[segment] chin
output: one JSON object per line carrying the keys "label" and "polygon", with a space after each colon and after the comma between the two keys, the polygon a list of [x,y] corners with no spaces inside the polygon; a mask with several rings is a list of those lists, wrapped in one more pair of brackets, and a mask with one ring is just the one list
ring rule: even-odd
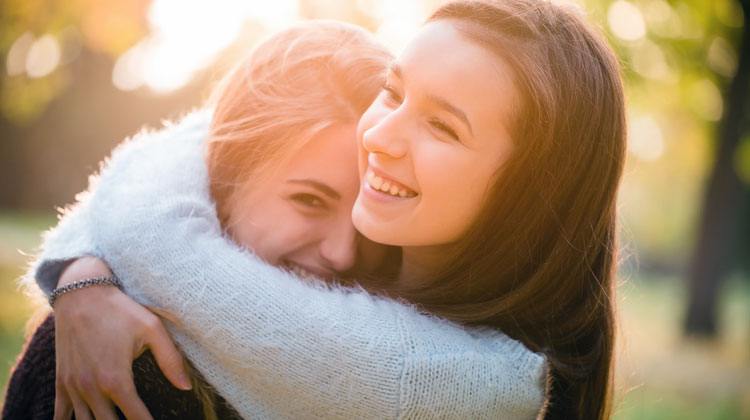
{"label": "chin", "polygon": [[355,203],[352,213],[352,221],[354,226],[363,236],[372,241],[380,244],[394,246],[403,246],[402,242],[404,238],[403,230],[389,223],[384,223],[378,220],[369,212],[360,205]]}
{"label": "chin", "polygon": [[383,245],[402,247],[429,246],[437,244],[430,235],[420,235],[417,231],[409,228],[413,225],[403,221],[388,223],[375,218],[372,214],[363,209],[358,209],[356,205],[352,213],[352,220],[355,227],[363,236],[370,240]]}

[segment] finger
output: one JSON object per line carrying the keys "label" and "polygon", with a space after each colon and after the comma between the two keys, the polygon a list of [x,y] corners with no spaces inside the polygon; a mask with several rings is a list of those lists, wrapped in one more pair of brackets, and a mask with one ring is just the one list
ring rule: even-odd
{"label": "finger", "polygon": [[184,359],[180,352],[178,351],[171,338],[162,324],[157,318],[155,323],[150,328],[145,342],[153,354],[157,364],[164,374],[167,379],[176,387],[183,390],[190,390],[192,386],[185,367]]}
{"label": "finger", "polygon": [[138,395],[134,383],[132,376],[127,383],[130,385],[124,385],[121,391],[111,394],[111,397],[114,402],[121,410],[127,419],[146,420],[153,420],[153,419],[145,405]]}
{"label": "finger", "polygon": [[[93,412],[94,418],[98,420],[117,420],[113,405],[103,394],[97,392],[95,393],[90,393],[83,396],[83,397],[91,412]],[[76,418],[78,417],[76,412]]]}
{"label": "finger", "polygon": [[54,411],[54,420],[70,420],[72,416],[73,411],[73,407],[71,402],[64,388],[60,386],[56,386],[55,400]]}
{"label": "finger", "polygon": [[77,394],[73,392],[69,392],[68,395],[73,406],[74,411],[76,420],[93,420],[93,418],[88,407],[84,402]]}

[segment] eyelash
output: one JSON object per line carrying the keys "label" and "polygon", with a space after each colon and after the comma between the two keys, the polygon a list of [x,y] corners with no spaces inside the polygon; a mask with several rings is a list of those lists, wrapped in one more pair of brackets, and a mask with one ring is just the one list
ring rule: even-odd
{"label": "eyelash", "polygon": [[459,138],[455,131],[446,124],[441,121],[436,119],[431,119],[430,123],[433,127],[441,131],[450,136],[454,140],[458,142]]}
{"label": "eyelash", "polygon": [[291,200],[304,206],[310,209],[321,209],[325,208],[325,202],[321,199],[313,194],[305,193],[298,193],[290,196]]}

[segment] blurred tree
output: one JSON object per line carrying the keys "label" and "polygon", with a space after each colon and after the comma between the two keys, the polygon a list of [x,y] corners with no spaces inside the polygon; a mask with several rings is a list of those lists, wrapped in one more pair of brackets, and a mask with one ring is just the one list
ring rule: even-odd
{"label": "blurred tree", "polygon": [[744,28],[739,50],[739,59],[736,72],[728,88],[725,101],[726,108],[718,128],[716,157],[707,184],[698,231],[697,241],[689,268],[689,300],[685,325],[686,334],[711,337],[716,334],[716,313],[718,291],[722,282],[734,266],[731,262],[733,248],[737,246],[737,229],[741,225],[740,218],[743,207],[742,200],[746,195],[743,184],[738,175],[735,160],[744,133],[748,128],[747,116],[750,111],[750,31],[748,27],[750,12],[750,0],[738,0],[744,13]]}
{"label": "blurred tree", "polygon": [[[0,180],[0,207],[21,207],[31,195],[46,195],[48,190],[40,187],[40,178],[50,175],[41,173],[50,168],[50,161],[76,163],[83,167],[80,157],[82,150],[70,146],[70,140],[81,136],[81,126],[86,120],[77,116],[56,119],[63,122],[72,121],[79,125],[78,132],[66,138],[54,116],[47,116],[45,123],[39,123],[52,105],[65,97],[78,98],[88,85],[82,82],[93,73],[103,72],[108,79],[113,59],[135,43],[147,33],[146,9],[151,0],[5,0],[0,3],[0,116]],[[48,129],[46,142],[34,141],[35,133],[44,133]],[[71,180],[72,172],[57,180]],[[54,190],[61,186],[59,181],[48,187]],[[82,110],[77,104],[69,109]],[[56,198],[53,203],[68,202]],[[73,183],[79,190],[82,182]],[[29,162],[46,162],[39,166]],[[86,160],[88,171],[93,166]]]}
{"label": "blurred tree", "polygon": [[0,5],[0,55],[4,60],[4,71],[0,73],[0,116],[16,126],[32,123],[53,99],[63,92],[72,77],[70,65],[81,57],[81,51],[86,50],[115,57],[123,52],[147,33],[146,11],[150,0],[4,0]]}

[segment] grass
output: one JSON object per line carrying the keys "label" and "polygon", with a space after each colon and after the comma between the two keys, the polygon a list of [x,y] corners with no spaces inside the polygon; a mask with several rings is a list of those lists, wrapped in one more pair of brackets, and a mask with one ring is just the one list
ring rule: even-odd
{"label": "grass", "polygon": [[625,283],[619,291],[621,331],[617,361],[617,379],[618,401],[615,419],[729,419],[750,418],[750,286],[747,281],[732,279],[723,290],[720,318],[722,334],[713,342],[682,338],[680,332],[685,300],[684,290],[676,278],[642,278]]}
{"label": "grass", "polygon": [[[618,345],[615,420],[750,419],[750,282],[735,278],[724,288],[721,315],[722,334],[716,341],[706,342],[683,339],[679,332],[685,298],[679,279],[672,277],[650,278],[632,276],[619,289],[621,333]],[[49,215],[24,216],[0,213],[0,322],[0,405],[3,398],[9,370],[21,348],[25,323],[35,307],[18,289],[15,282],[23,272],[28,258],[17,250],[30,255],[38,244],[40,232],[55,222]]]}

